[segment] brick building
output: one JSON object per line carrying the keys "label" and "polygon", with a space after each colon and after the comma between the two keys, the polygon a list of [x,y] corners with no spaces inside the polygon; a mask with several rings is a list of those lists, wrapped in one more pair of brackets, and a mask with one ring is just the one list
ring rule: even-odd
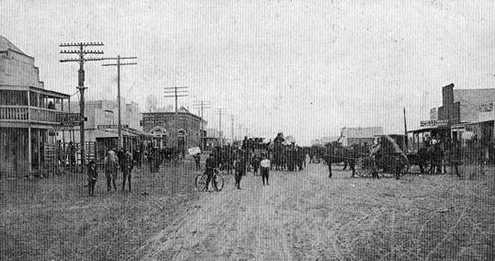
{"label": "brick building", "polygon": [[447,134],[444,136],[449,136],[455,142],[460,142],[462,145],[464,141],[463,136],[465,132],[471,132],[477,135],[482,142],[486,156],[493,162],[495,161],[495,152],[493,149],[495,126],[494,127],[495,114],[493,106],[495,99],[495,89],[488,88],[482,89],[454,89],[454,84],[450,84],[442,88],[442,106],[430,109],[430,122],[435,123],[433,127],[446,129]]}
{"label": "brick building", "polygon": [[[179,150],[183,152],[192,147],[202,147],[202,140],[204,142],[205,132],[200,129],[206,127],[206,122],[200,117],[191,113],[185,108],[181,107],[177,114],[177,122],[176,119],[176,112],[148,112],[142,114],[142,125],[144,132],[151,133],[151,131],[156,130],[158,125],[160,127],[160,131],[165,140],[165,141],[161,143],[170,148],[179,148]],[[174,135],[177,131],[178,135]]]}

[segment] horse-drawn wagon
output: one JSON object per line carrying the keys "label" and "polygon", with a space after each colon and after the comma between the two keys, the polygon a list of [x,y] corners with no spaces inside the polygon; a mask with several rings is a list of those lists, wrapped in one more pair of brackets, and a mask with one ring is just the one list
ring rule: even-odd
{"label": "horse-drawn wagon", "polygon": [[406,139],[405,135],[380,135],[375,137],[374,144],[370,147],[364,146],[354,146],[353,153],[351,156],[350,160],[354,161],[355,165],[355,172],[359,177],[372,176],[378,177],[378,172],[387,173],[393,173],[398,178],[409,171],[409,162],[406,153]]}

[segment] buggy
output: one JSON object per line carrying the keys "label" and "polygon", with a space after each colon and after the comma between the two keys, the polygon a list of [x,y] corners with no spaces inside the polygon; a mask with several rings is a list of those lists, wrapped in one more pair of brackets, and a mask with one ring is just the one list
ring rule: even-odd
{"label": "buggy", "polygon": [[361,154],[356,160],[356,174],[359,176],[370,176],[377,175],[380,170],[383,173],[394,173],[397,178],[409,172],[410,165],[407,156],[404,151],[406,151],[406,139],[405,135],[381,135],[375,137],[375,146],[371,149],[369,154]]}

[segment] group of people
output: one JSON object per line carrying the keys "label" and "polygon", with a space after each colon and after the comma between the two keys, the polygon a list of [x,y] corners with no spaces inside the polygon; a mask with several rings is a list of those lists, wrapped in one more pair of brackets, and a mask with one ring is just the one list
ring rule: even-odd
{"label": "group of people", "polygon": [[[117,190],[116,182],[119,170],[122,172],[122,191],[124,191],[126,183],[128,184],[128,190],[131,191],[131,175],[134,164],[133,156],[128,150],[122,149],[117,151],[110,149],[112,150],[108,150],[106,156],[104,160],[104,171],[106,179],[107,189],[109,193],[112,189],[112,184],[114,190]],[[95,186],[98,176],[98,172],[96,162],[93,160],[89,162],[87,170],[88,182],[88,192],[89,196],[94,196],[94,191]]]}
{"label": "group of people", "polygon": [[[267,153],[263,153],[260,157],[256,156],[252,157],[251,162],[249,162],[249,157],[247,152],[241,149],[233,158],[233,167],[235,186],[237,189],[241,189],[241,181],[243,176],[245,176],[248,170],[249,164],[251,164],[253,169],[253,173],[256,175],[259,169],[261,176],[263,185],[269,185],[269,172],[271,165],[271,163]],[[219,167],[219,162],[214,154],[209,154],[205,164],[207,179],[206,183],[208,188],[211,182],[214,187],[216,187],[216,182],[213,178],[215,169]],[[199,166],[199,156],[195,156],[197,167]]]}

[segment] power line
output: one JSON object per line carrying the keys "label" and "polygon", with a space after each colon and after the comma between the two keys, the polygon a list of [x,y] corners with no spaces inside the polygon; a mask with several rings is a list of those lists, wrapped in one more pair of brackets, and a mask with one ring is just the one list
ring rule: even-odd
{"label": "power line", "polygon": [[204,149],[205,144],[204,143],[204,139],[203,135],[204,131],[204,114],[203,116],[204,109],[208,109],[211,108],[211,105],[209,101],[203,100],[199,100],[201,101],[195,101],[193,104],[193,108],[200,109],[201,125],[201,149]]}
{"label": "power line", "polygon": [[103,58],[87,57],[85,55],[91,54],[95,55],[104,53],[100,50],[90,50],[84,49],[91,46],[103,46],[103,42],[81,42],[77,43],[63,43],[59,45],[60,48],[64,48],[69,47],[77,49],[66,50],[66,49],[60,51],[61,54],[74,54],[78,55],[78,58],[72,59],[64,59],[60,60],[61,63],[68,62],[75,62],[79,63],[78,80],[78,84],[77,88],[80,93],[80,103],[79,101],[80,109],[80,139],[81,159],[82,171],[85,171],[85,158],[86,158],[84,146],[85,144],[85,132],[84,127],[85,117],[84,113],[85,105],[84,95],[85,89],[88,88],[84,86],[85,74],[84,67],[84,63],[90,61],[99,61]]}
{"label": "power line", "polygon": [[120,67],[123,66],[133,65],[137,65],[137,63],[133,62],[126,63],[122,63],[121,60],[134,60],[138,58],[136,57],[121,57],[119,54],[117,57],[105,58],[102,59],[107,60],[115,60],[116,62],[117,63],[108,64],[104,64],[101,66],[116,66],[117,68],[117,85],[118,93],[117,91],[118,111],[118,140],[119,148],[123,147],[122,133],[121,114],[121,107],[120,76]]}
{"label": "power line", "polygon": [[174,131],[177,144],[176,143],[178,149],[179,142],[178,144],[178,129],[179,131],[178,122],[178,98],[181,97],[187,97],[188,95],[188,90],[186,90],[190,87],[184,86],[181,87],[175,86],[171,87],[165,87],[164,90],[165,95],[163,96],[166,98],[175,98],[175,118],[174,116],[175,128],[172,130]]}

